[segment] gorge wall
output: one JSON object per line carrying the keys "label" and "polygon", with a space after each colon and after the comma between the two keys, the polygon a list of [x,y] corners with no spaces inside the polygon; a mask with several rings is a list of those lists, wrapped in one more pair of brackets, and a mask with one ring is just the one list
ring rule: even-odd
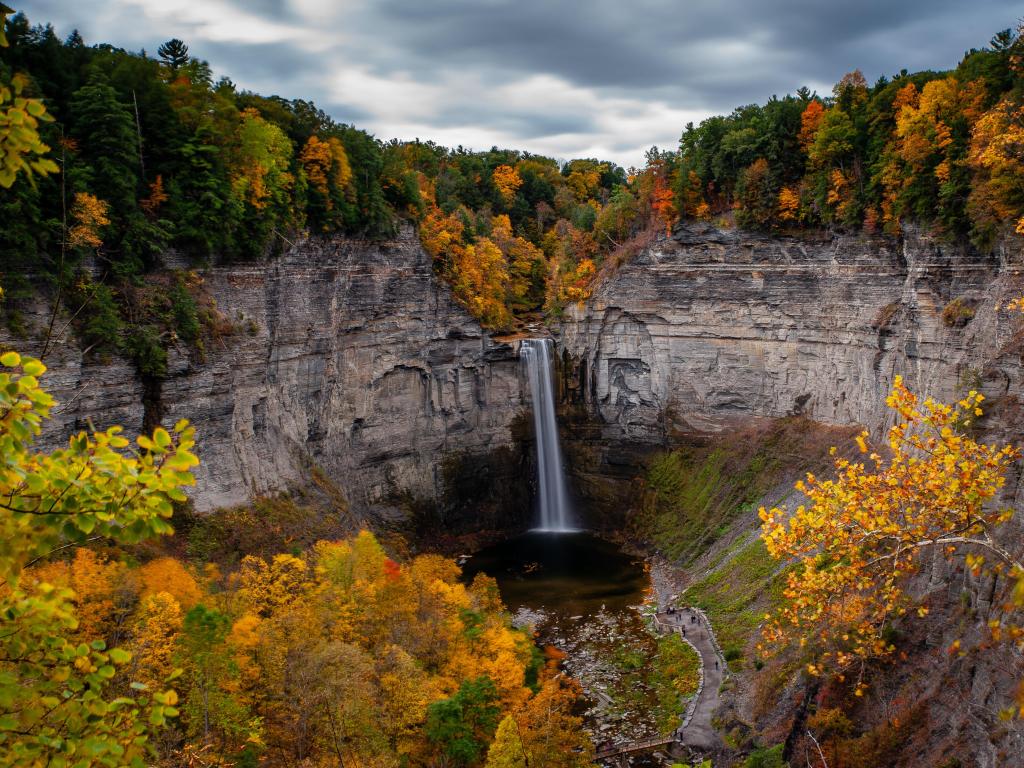
{"label": "gorge wall", "polygon": [[[973,387],[988,395],[993,422],[1003,410],[1014,408],[1021,393],[1021,315],[996,306],[1024,293],[1024,250],[1019,239],[1005,244],[986,258],[909,229],[901,239],[861,236],[821,236],[817,239],[762,236],[695,223],[681,225],[601,282],[586,305],[570,308],[561,325],[561,344],[570,394],[600,420],[605,437],[657,442],[672,431],[719,431],[758,418],[800,414],[830,424],[860,424],[877,432],[888,424],[884,399],[898,373],[914,391],[947,400]],[[961,325],[944,321],[943,310],[957,298],[975,314]],[[1020,433],[1022,426],[1003,418],[1001,424]]]}
{"label": "gorge wall", "polygon": [[[659,443],[672,432],[725,431],[754,419],[800,414],[831,424],[862,424],[877,431],[887,424],[884,397],[897,373],[915,390],[948,400],[963,389],[980,387],[991,400],[986,418],[992,430],[1020,435],[1021,323],[1019,316],[995,306],[1024,292],[1024,255],[1017,239],[986,258],[908,230],[904,238],[838,236],[800,239],[762,236],[691,223],[679,227],[602,281],[587,304],[569,309],[561,324],[559,342],[569,399],[585,405],[607,444]],[[47,354],[47,384],[61,403],[43,438],[51,447],[86,425],[122,424],[130,434],[142,431],[147,411],[167,424],[188,417],[199,429],[202,464],[193,498],[198,510],[245,502],[254,495],[288,488],[316,466],[340,487],[356,509],[385,508],[397,493],[436,501],[442,492],[444,458],[462,453],[479,455],[513,445],[511,425],[525,404],[515,345],[495,342],[452,298],[409,228],[390,241],[306,240],[272,261],[227,265],[203,271],[204,288],[237,331],[207,345],[203,358],[172,344],[168,376],[156,391],[139,380],[130,361],[85,354],[69,330]],[[974,317],[960,327],[948,327],[941,315],[953,298],[974,309]],[[50,317],[43,301],[31,311],[27,324],[38,333]],[[8,337],[1,342],[38,355],[38,343]]]}
{"label": "gorge wall", "polygon": [[[807,444],[763,442],[774,428],[823,429],[802,419],[768,425],[760,422],[797,413],[830,425],[860,424],[878,434],[891,422],[884,399],[898,373],[913,391],[950,402],[977,388],[989,398],[980,425],[985,441],[1024,440],[1024,410],[1021,406],[1024,321],[1019,313],[996,307],[1024,294],[1024,249],[1018,237],[985,258],[909,229],[901,239],[848,236],[808,238],[765,237],[693,224],[680,226],[603,280],[585,305],[569,309],[561,324],[560,346],[567,399],[578,407],[564,408],[567,423],[581,424],[569,442],[570,455],[588,457],[572,466],[575,483],[621,530],[632,524],[665,551],[699,552],[689,567],[699,602],[702,584],[718,584],[709,612],[721,631],[744,613],[760,618],[770,602],[767,588],[742,581],[751,570],[742,555],[757,535],[757,505],[791,502],[792,483],[803,471],[828,472],[827,460],[812,451],[850,442],[842,430],[812,438]],[[1010,644],[992,646],[986,622],[1004,617],[995,578],[972,579],[957,562],[938,559],[908,587],[932,610],[925,619],[900,625],[901,663],[872,670],[869,691],[851,716],[866,744],[896,721],[891,703],[902,702],[898,720],[905,723],[886,765],[1018,766],[1024,735],[1018,724],[1004,725],[997,715],[1012,703],[1021,668],[1020,653]],[[806,726],[797,703],[816,696],[798,678],[747,666],[738,671],[715,718],[734,742],[751,733],[759,745],[790,744]],[[692,483],[681,487],[678,506],[643,507],[644,488],[627,482],[646,470],[640,455],[679,445]],[[751,452],[756,445],[767,466],[780,461],[763,488],[750,479],[753,462],[716,465],[700,458],[719,448],[725,458]],[[1024,547],[1024,527],[1018,517],[997,534],[1012,552]],[[1024,509],[1024,485],[1016,468],[1003,491],[1005,502]],[[708,506],[708,478],[720,478],[726,503]],[[755,618],[748,633],[732,639],[737,646],[753,643]],[[677,547],[679,531],[688,531],[698,543]],[[984,653],[950,654],[953,642]],[[746,487],[757,487],[758,498],[742,497]],[[616,473],[628,481],[618,485],[606,481]],[[803,757],[793,753],[790,763],[803,765]]]}
{"label": "gorge wall", "polygon": [[[285,489],[317,467],[342,490],[355,510],[385,509],[396,493],[437,500],[442,486],[441,467],[444,458],[457,452],[484,453],[511,444],[510,424],[522,407],[517,355],[513,345],[495,343],[452,298],[447,287],[434,276],[431,261],[409,227],[391,241],[374,242],[343,239],[302,241],[279,258],[267,262],[234,264],[202,271],[204,288],[237,331],[208,345],[202,360],[182,348],[171,347],[168,374],[156,393],[139,380],[131,363],[120,359],[100,360],[84,353],[69,331],[47,356],[47,385],[61,403],[43,438],[51,446],[90,421],[100,428],[119,423],[132,435],[143,429],[146,399],[165,425],[187,417],[197,426],[201,463],[192,500],[199,511],[244,502],[254,495]],[[49,309],[41,303],[29,321],[36,328],[45,327]],[[38,345],[7,339],[11,346],[38,355]]]}

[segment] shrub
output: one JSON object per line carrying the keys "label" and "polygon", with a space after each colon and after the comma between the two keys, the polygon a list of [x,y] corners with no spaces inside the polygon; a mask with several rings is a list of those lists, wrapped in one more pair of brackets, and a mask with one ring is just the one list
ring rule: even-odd
{"label": "shrub", "polygon": [[166,376],[167,370],[167,352],[161,342],[161,335],[155,327],[148,325],[135,327],[124,341],[124,351],[135,363],[140,375],[145,377],[162,378]]}
{"label": "shrub", "polygon": [[104,352],[116,351],[123,328],[123,325],[116,297],[112,289],[106,284],[93,282],[84,276],[71,290],[69,298],[71,303],[70,310],[74,312],[84,305],[84,309],[79,316],[78,332],[86,347]]}
{"label": "shrub", "polygon": [[943,324],[949,328],[961,328],[967,325],[974,317],[976,313],[975,310],[971,304],[958,297],[949,302],[944,308],[941,316]]}
{"label": "shrub", "polygon": [[761,749],[757,750],[751,754],[743,764],[743,768],[785,768],[786,764],[783,760],[783,754],[784,744],[778,744],[771,748]]}
{"label": "shrub", "polygon": [[194,344],[198,339],[200,328],[197,303],[189,291],[184,277],[179,274],[170,291],[171,312],[176,330],[179,337],[189,344]]}

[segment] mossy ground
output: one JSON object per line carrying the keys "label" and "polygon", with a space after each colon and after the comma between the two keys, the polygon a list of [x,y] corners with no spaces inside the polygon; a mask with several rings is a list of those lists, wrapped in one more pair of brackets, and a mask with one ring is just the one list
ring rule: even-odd
{"label": "mossy ground", "polygon": [[609,692],[615,710],[624,713],[646,712],[660,735],[667,735],[678,727],[690,697],[695,694],[699,683],[700,658],[692,648],[674,634],[656,638],[652,644],[620,644],[611,650],[611,662],[618,672],[615,686]]}
{"label": "mossy ground", "polygon": [[752,513],[760,501],[775,488],[786,487],[802,470],[820,465],[827,456],[828,447],[843,439],[848,431],[824,427],[802,417],[791,417],[771,423],[768,427],[720,436],[689,436],[679,440],[679,448],[656,455],[649,461],[640,509],[632,522],[637,534],[671,559],[685,566],[708,552],[740,516]]}
{"label": "mossy ground", "polygon": [[769,556],[761,539],[753,534],[721,558],[718,565],[689,587],[680,599],[683,604],[699,606],[708,614],[723,652],[731,669],[737,669],[750,661],[749,642],[756,635],[766,613],[778,605],[785,576],[778,562]]}

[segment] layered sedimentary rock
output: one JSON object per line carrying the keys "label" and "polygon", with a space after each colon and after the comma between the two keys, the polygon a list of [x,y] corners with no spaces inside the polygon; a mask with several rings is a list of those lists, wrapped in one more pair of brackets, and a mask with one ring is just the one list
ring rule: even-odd
{"label": "layered sedimentary rock", "polygon": [[830,424],[861,424],[877,432],[887,424],[884,398],[899,373],[913,390],[948,400],[962,390],[978,387],[1007,406],[1021,393],[1020,314],[996,306],[1024,293],[1023,258],[1020,241],[1005,243],[989,257],[908,230],[902,239],[842,235],[815,239],[766,237],[695,224],[678,227],[601,283],[585,306],[571,308],[562,326],[561,347],[566,356],[568,385],[603,423],[606,436],[656,440],[671,430],[720,430],[752,418],[802,414]]}
{"label": "layered sedimentary rock", "polygon": [[[562,322],[560,344],[568,398],[582,404],[599,427],[588,424],[569,442],[570,454],[589,458],[573,466],[574,483],[598,501],[610,495],[601,482],[630,460],[613,452],[628,441],[634,457],[676,436],[700,445],[711,430],[724,442],[744,438],[753,422],[798,413],[827,424],[862,425],[878,434],[892,421],[884,400],[897,374],[915,391],[950,402],[971,389],[982,389],[988,399],[980,433],[985,440],[1022,442],[1024,411],[1021,406],[1024,320],[1019,312],[996,307],[1024,294],[1024,256],[1020,239],[1005,242],[989,257],[941,242],[908,228],[903,238],[839,236],[814,239],[773,238],[684,224],[605,279],[584,306],[571,308]],[[903,763],[935,766],[955,754],[979,766],[1009,765],[1020,751],[1020,729],[1000,723],[996,715],[1010,705],[1020,674],[1020,654],[1006,645],[961,660],[946,651],[955,640],[970,648],[990,643],[986,621],[1004,619],[993,579],[971,580],[956,563],[935,559],[932,568],[909,586],[932,610],[926,619],[901,627],[903,660],[871,681],[872,691],[855,718],[860,728],[894,722],[887,701],[914,702],[904,733]],[[753,705],[749,670],[727,697],[735,711],[721,710],[715,715],[724,723],[740,723],[734,734],[754,725],[766,743],[782,742],[802,722],[794,707],[804,683],[795,679],[773,706]],[[728,584],[738,538],[759,525],[755,513],[741,510],[731,528],[692,570],[699,574],[719,563]],[[1024,543],[1020,516],[996,534],[1009,551],[1019,552]],[[1024,509],[1024,482],[1014,469],[1004,489],[1004,502]],[[810,468],[794,446],[795,455],[781,455],[783,471]],[[788,481],[758,501],[771,506],[791,487]],[[619,493],[611,507],[630,510],[628,495]]]}
{"label": "layered sedimentary rock", "polygon": [[[51,445],[91,420],[98,428],[117,423],[133,434],[142,429],[147,405],[165,425],[187,417],[198,427],[201,461],[193,502],[201,510],[243,502],[252,496],[286,488],[317,468],[346,493],[355,509],[378,507],[399,493],[436,500],[441,486],[440,468],[445,456],[459,452],[482,453],[511,443],[509,425],[522,406],[516,352],[511,345],[495,343],[451,297],[448,288],[433,275],[431,263],[410,229],[392,241],[372,242],[344,239],[303,241],[272,261],[227,265],[202,272],[204,286],[235,331],[207,345],[203,359],[172,346],[168,377],[158,387],[143,385],[127,361],[93,359],[67,334],[48,357],[47,383],[63,403],[44,438]],[[44,321],[42,306],[35,325]]]}

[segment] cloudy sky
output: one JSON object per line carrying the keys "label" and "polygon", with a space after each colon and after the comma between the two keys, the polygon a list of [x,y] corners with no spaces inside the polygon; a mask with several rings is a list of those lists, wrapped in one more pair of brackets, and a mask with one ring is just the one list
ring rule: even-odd
{"label": "cloudy sky", "polygon": [[209,60],[216,74],[229,76],[240,87],[285,97],[312,99],[339,121],[352,123],[382,138],[418,138],[474,148],[515,147],[562,158],[593,156],[612,159],[627,167],[642,164],[644,150],[653,144],[674,148],[684,123],[803,86],[826,93],[843,73],[859,66],[870,81],[900,70],[953,67],[967,48],[983,46],[995,31],[1015,25],[1024,8],[1018,0],[586,0],[571,3],[554,0],[33,0],[27,3],[5,0],[37,22],[52,22],[62,37],[77,27],[88,43],[107,42],[129,49],[154,52],[159,43],[174,36],[186,40],[193,55]]}

